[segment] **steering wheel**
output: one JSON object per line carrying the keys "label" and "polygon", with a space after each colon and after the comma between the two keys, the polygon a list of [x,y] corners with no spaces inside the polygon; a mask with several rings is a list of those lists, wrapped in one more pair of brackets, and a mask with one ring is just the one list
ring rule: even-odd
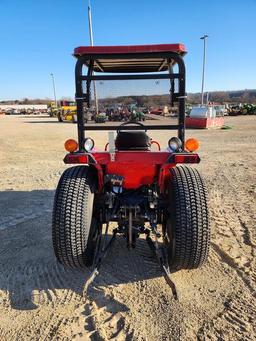
{"label": "steering wheel", "polygon": [[139,122],[133,121],[127,121],[129,122],[125,122],[121,124],[117,130],[117,134],[118,133],[122,130],[122,127],[130,124],[134,124],[139,126],[142,127],[145,132],[147,131],[147,130],[143,124]]}

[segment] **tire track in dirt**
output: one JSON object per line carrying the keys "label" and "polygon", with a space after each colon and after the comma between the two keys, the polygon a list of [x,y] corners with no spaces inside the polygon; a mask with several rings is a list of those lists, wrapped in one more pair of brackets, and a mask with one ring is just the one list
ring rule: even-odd
{"label": "tire track in dirt", "polygon": [[[42,226],[50,227],[49,221],[47,222],[43,216],[39,218],[23,223],[8,231],[9,236],[14,243],[11,242],[1,249],[0,298],[0,304],[2,313],[4,309],[8,311],[8,316],[16,315],[15,320],[15,326],[9,329],[6,326],[5,331],[1,331],[0,338],[2,339],[13,340],[17,339],[22,340],[34,339],[35,335],[38,335],[38,339],[52,340],[54,335],[59,335],[58,331],[62,325],[64,326],[72,323],[74,307],[84,301],[82,297],[83,289],[84,284],[88,275],[88,271],[69,270],[58,264],[54,258],[51,244],[49,238],[41,240],[42,232],[38,233]],[[13,252],[13,246],[17,243],[25,246]],[[30,239],[30,247],[28,250],[32,247],[33,253],[27,252],[27,240]],[[22,318],[29,312],[30,316],[29,320]],[[23,231],[19,238],[16,238],[17,231]],[[7,236],[7,230],[1,232],[2,236]],[[7,259],[7,262],[2,262],[3,259]],[[16,259],[17,263],[13,260]]]}
{"label": "tire track in dirt", "polygon": [[255,340],[256,336],[256,323],[255,319],[256,311],[256,300],[251,298],[251,296],[241,292],[240,295],[226,301],[224,307],[223,311],[216,316],[212,321],[206,323],[198,330],[197,337],[198,341],[211,340],[239,340],[248,341]]}
{"label": "tire track in dirt", "polygon": [[[0,187],[7,191],[13,191],[19,189],[25,190],[26,189],[31,190],[31,184],[33,188],[47,189],[51,189],[49,188],[55,189],[57,185],[59,179],[62,173],[61,168],[64,170],[66,167],[61,164],[58,168],[54,168],[51,172],[47,172],[48,164],[43,163],[39,168],[37,163],[35,167],[29,167],[22,165],[22,167],[9,167],[5,168],[4,165],[1,169]],[[13,180],[13,177],[10,177],[10,173],[14,175],[19,174],[19,177],[15,176],[15,180]],[[25,187],[29,184],[28,188]]]}
{"label": "tire track in dirt", "polygon": [[[224,185],[222,189],[213,189],[211,199],[212,203],[210,206],[213,219],[213,223],[215,226],[213,238],[213,244],[215,249],[221,256],[223,261],[225,261],[237,271],[241,278],[245,280],[246,285],[250,285],[253,295],[255,292],[252,287],[255,287],[256,271],[255,257],[256,251],[256,245],[254,241],[253,231],[254,221],[252,214],[253,210],[253,199],[247,197],[247,193],[244,193],[243,186],[240,187],[241,179],[237,179],[235,189],[233,184],[223,170],[226,167],[222,167],[218,174]],[[230,191],[232,191],[233,195],[232,197],[225,194]]]}
{"label": "tire track in dirt", "polygon": [[[248,194],[248,188],[244,182],[245,180],[240,173],[237,176],[236,171],[222,163],[217,169],[214,181],[211,185],[212,189],[210,199],[210,205],[213,229],[212,248],[220,258],[226,264],[235,271],[239,278],[243,281],[245,289],[225,303],[223,311],[217,315],[211,322],[205,322],[198,331],[197,336],[197,340],[254,340],[256,337],[256,326],[254,317],[256,300],[256,277],[255,254],[256,250],[255,235],[253,227],[254,222],[253,211],[254,199]],[[221,182],[222,186],[215,187]]]}
{"label": "tire track in dirt", "polygon": [[50,304],[59,305],[67,304],[72,301],[78,298],[81,298],[83,288],[86,278],[86,274],[81,272],[67,271],[60,265],[54,263],[52,264],[45,264],[41,262],[29,264],[24,267],[15,267],[2,272],[1,279],[2,287],[8,291],[10,296],[9,301],[10,306],[26,308],[26,303],[29,303],[41,306]]}
{"label": "tire track in dirt", "polygon": [[[8,279],[8,285],[7,289],[10,297],[4,307],[11,311],[22,312],[18,315],[23,315],[25,311],[30,311],[31,319],[24,324],[22,320],[16,319],[14,331],[8,331],[0,335],[8,340],[12,340],[16,339],[23,340],[33,339],[36,330],[40,340],[52,340],[54,335],[58,340],[60,327],[72,324],[74,317],[75,306],[82,302],[81,292],[84,281],[84,274],[78,273],[67,273],[62,267],[57,265],[58,271],[56,274],[56,264],[50,265],[34,263],[22,268],[13,268]],[[80,283],[81,285],[80,292],[77,292],[78,287],[77,280],[80,275]],[[59,274],[61,274],[62,280],[62,285],[60,285]],[[23,283],[29,283],[26,287]],[[66,277],[62,276],[66,273]],[[63,339],[61,336],[59,339]]]}
{"label": "tire track in dirt", "polygon": [[[138,248],[130,251],[126,249],[126,241],[121,238],[117,240],[101,268],[100,273],[89,292],[89,298],[92,303],[90,320],[97,330],[99,339],[106,340],[144,340],[148,338],[153,340],[162,339],[165,335],[169,335],[172,328],[173,340],[176,340],[180,332],[177,322],[178,318],[172,323],[168,323],[168,311],[170,311],[170,307],[176,304],[173,297],[171,289],[167,286],[161,272],[160,267],[146,241],[142,239],[138,241]],[[157,323],[162,326],[158,328]]]}
{"label": "tire track in dirt", "polygon": [[94,338],[96,335],[104,340],[109,340],[113,339],[118,340],[125,340],[126,333],[124,328],[125,326],[125,319],[126,313],[128,309],[125,305],[119,302],[113,295],[109,289],[105,289],[100,286],[97,286],[90,290],[89,294],[90,304],[90,315],[88,321],[91,331],[96,330]]}
{"label": "tire track in dirt", "polygon": [[[119,340],[144,340],[149,336],[153,339],[161,338],[172,333],[174,341],[180,339],[182,320],[181,316],[182,306],[174,301],[171,292],[165,282],[156,259],[145,240],[139,240],[137,249],[128,251],[126,247],[126,241],[119,237],[109,253],[92,288],[88,291],[88,297],[81,297],[86,279],[86,273],[77,271],[65,270],[62,266],[57,264],[52,254],[44,258],[40,255],[24,264],[11,268],[10,284],[9,291],[14,291],[13,299],[17,299],[10,308],[14,309],[15,303],[19,309],[23,306],[29,308],[32,315],[30,321],[17,323],[16,335],[20,335],[21,339],[29,339],[35,333],[45,340],[56,339],[66,339],[77,338],[97,340]],[[27,281],[29,290],[25,290],[19,281]],[[29,292],[33,292],[31,300],[35,307],[28,305]],[[4,273],[10,269],[8,265]],[[180,286],[183,280],[178,280]],[[45,223],[44,219],[40,217],[41,221]]]}
{"label": "tire track in dirt", "polygon": [[[118,237],[109,253],[107,258],[101,268],[99,276],[97,277],[93,286],[88,293],[92,303],[91,308],[91,318],[92,323],[97,329],[96,335],[103,340],[132,340],[134,333],[129,321],[129,309],[125,303],[121,303],[124,299],[125,291],[123,291],[120,299],[114,294],[116,286],[120,285],[125,288],[128,282],[136,283],[132,297],[135,299],[141,296],[140,293],[143,285],[140,279],[148,277],[153,277],[161,274],[161,272],[155,258],[145,240],[137,240],[137,248],[129,251],[126,247],[126,240],[120,237]],[[146,303],[144,299],[144,304]]]}
{"label": "tire track in dirt", "polygon": [[[140,329],[136,322],[136,331],[132,324],[136,318],[133,314],[128,306],[132,305],[137,307],[140,312],[149,309],[153,312],[152,300],[156,301],[153,293],[159,289],[159,284],[153,285],[148,283],[148,281],[142,279],[147,277],[158,278],[160,275],[160,282],[165,285],[159,265],[156,261],[156,259],[145,240],[139,240],[137,249],[129,251],[126,247],[126,242],[123,238],[118,238],[110,251],[101,268],[99,274],[89,288],[85,305],[84,315],[88,315],[83,323],[83,316],[73,323],[68,325],[69,331],[72,331],[72,337],[81,337],[81,335],[85,335],[93,340],[127,340],[140,339],[141,335],[145,335],[145,327],[143,322]],[[81,326],[84,324],[85,331],[81,332]],[[148,317],[145,320],[150,328]],[[77,327],[81,333],[76,333]],[[151,294],[148,296],[148,288]],[[170,290],[169,294],[173,300]],[[76,326],[80,325],[80,329]]]}
{"label": "tire track in dirt", "polygon": [[[189,272],[183,271],[173,274],[176,285],[181,294],[179,303],[174,300],[171,292],[166,284],[153,254],[143,239],[135,250],[127,251],[125,240],[119,239],[104,261],[99,275],[88,291],[87,295],[82,296],[88,272],[66,270],[55,262],[51,245],[50,218],[51,203],[62,165],[60,160],[63,156],[62,147],[55,147],[60,143],[59,139],[69,134],[68,128],[62,133],[62,125],[54,125],[54,129],[44,123],[35,131],[36,125],[22,124],[15,117],[15,124],[10,120],[10,125],[3,125],[3,137],[9,128],[15,129],[14,140],[8,148],[12,148],[14,142],[19,147],[17,151],[3,150],[4,173],[0,179],[3,206],[1,219],[7,224],[12,221],[13,227],[0,232],[0,339],[8,341],[19,340],[112,340],[171,340],[175,341],[192,340],[255,340],[255,300],[248,288],[248,283],[255,288],[255,249],[256,235],[253,218],[255,191],[252,154],[255,150],[247,144],[248,134],[254,134],[255,120],[248,117],[248,123],[239,118],[233,119],[244,125],[233,131],[196,132],[202,139],[202,156],[205,160],[200,165],[204,171],[211,190],[210,197],[210,205],[213,229],[213,241],[220,249],[220,253],[213,244],[208,263],[201,269]],[[40,140],[45,137],[45,131],[52,136],[43,149],[36,142],[40,132]],[[241,165],[237,161],[242,151],[234,152],[234,144],[242,141],[244,147]],[[31,149],[26,154],[24,163],[24,132],[28,138]],[[104,144],[103,135],[97,135],[97,142]],[[31,213],[41,214],[31,220],[27,219]],[[162,135],[162,140],[166,142],[166,135]],[[10,196],[9,202],[6,201],[6,195]],[[40,188],[37,194],[34,190]],[[23,222],[22,214],[26,216]]]}
{"label": "tire track in dirt", "polygon": [[17,225],[29,222],[30,221],[41,217],[46,215],[47,214],[51,213],[51,211],[49,207],[47,206],[48,207],[43,207],[37,212],[26,213],[21,216],[20,214],[14,215],[10,216],[12,217],[7,217],[3,219],[1,219],[0,224],[0,230],[4,230],[13,227],[17,227]]}
{"label": "tire track in dirt", "polygon": [[4,203],[7,207],[1,212],[0,221],[0,231],[22,224],[46,215],[51,215],[52,207],[53,195],[53,191],[45,190],[23,191],[19,191],[7,190],[0,193],[0,208]]}
{"label": "tire track in dirt", "polygon": [[251,284],[251,277],[247,275],[244,271],[242,271],[233,258],[229,256],[229,254],[222,250],[218,245],[213,242],[212,241],[212,245],[215,251],[220,257],[222,261],[226,263],[232,268],[236,271],[237,275],[241,278],[246,286],[250,291],[253,297],[256,297],[256,291],[255,287]]}

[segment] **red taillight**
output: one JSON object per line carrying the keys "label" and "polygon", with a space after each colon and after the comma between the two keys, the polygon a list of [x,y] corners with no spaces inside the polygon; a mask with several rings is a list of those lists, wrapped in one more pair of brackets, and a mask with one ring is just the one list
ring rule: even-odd
{"label": "red taillight", "polygon": [[170,163],[199,163],[200,161],[200,156],[199,158],[198,154],[190,154],[192,153],[186,154],[179,153],[175,154],[172,154],[169,160]]}
{"label": "red taillight", "polygon": [[88,156],[89,155],[79,154],[67,154],[64,159],[64,163],[67,164],[87,164],[89,163]]}

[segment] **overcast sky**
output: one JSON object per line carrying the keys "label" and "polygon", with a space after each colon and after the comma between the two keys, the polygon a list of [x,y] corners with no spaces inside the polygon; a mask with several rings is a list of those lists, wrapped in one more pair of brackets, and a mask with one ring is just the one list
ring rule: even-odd
{"label": "overcast sky", "polygon": [[[200,38],[203,34],[209,34],[206,74],[206,90],[224,90],[249,89],[256,88],[256,0],[203,0],[181,0],[177,1],[165,0],[132,0],[126,1],[108,0],[91,0],[95,45],[121,45],[165,43],[185,43],[188,53],[185,58],[187,69],[187,92],[200,92],[201,80],[203,44]],[[74,96],[74,72],[75,60],[72,56],[73,47],[89,44],[87,12],[88,0],[0,0],[0,99],[41,98],[53,96],[50,74],[53,71],[56,81],[57,97]]]}

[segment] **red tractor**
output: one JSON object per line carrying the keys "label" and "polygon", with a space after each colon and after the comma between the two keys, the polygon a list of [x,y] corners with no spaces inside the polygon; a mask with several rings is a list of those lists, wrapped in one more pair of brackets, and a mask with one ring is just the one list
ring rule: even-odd
{"label": "red tractor", "polygon": [[[99,266],[100,260],[118,233],[126,237],[128,249],[135,247],[137,238],[143,234],[154,249],[164,269],[176,270],[198,268],[207,260],[210,238],[206,189],[200,174],[191,164],[198,164],[201,160],[196,152],[199,142],[195,139],[190,139],[185,142],[185,68],[183,57],[187,53],[183,44],[167,44],[161,45],[77,47],[73,52],[77,60],[75,71],[78,136],[78,143],[74,140],[67,140],[65,146],[68,153],[64,159],[64,163],[75,165],[65,170],[60,179],[55,195],[52,226],[54,252],[59,262],[68,267],[77,268],[94,265]],[[91,107],[91,86],[94,81],[121,80],[148,80],[160,80],[164,79],[170,81],[170,103],[176,102],[179,108],[177,124],[171,125],[150,124],[146,126],[135,122],[126,122],[120,125],[116,122],[99,125],[86,124],[84,111]],[[169,131],[178,131],[177,135],[169,138],[163,151],[151,148],[153,142],[147,133],[148,130],[164,130]],[[104,151],[95,151],[93,140],[84,134],[92,130],[103,130],[116,131],[116,138],[113,131],[110,135]],[[113,236],[109,239],[109,225],[113,221],[117,228],[111,229]],[[179,72],[172,71],[175,64]],[[178,86],[174,86],[174,80]]]}

